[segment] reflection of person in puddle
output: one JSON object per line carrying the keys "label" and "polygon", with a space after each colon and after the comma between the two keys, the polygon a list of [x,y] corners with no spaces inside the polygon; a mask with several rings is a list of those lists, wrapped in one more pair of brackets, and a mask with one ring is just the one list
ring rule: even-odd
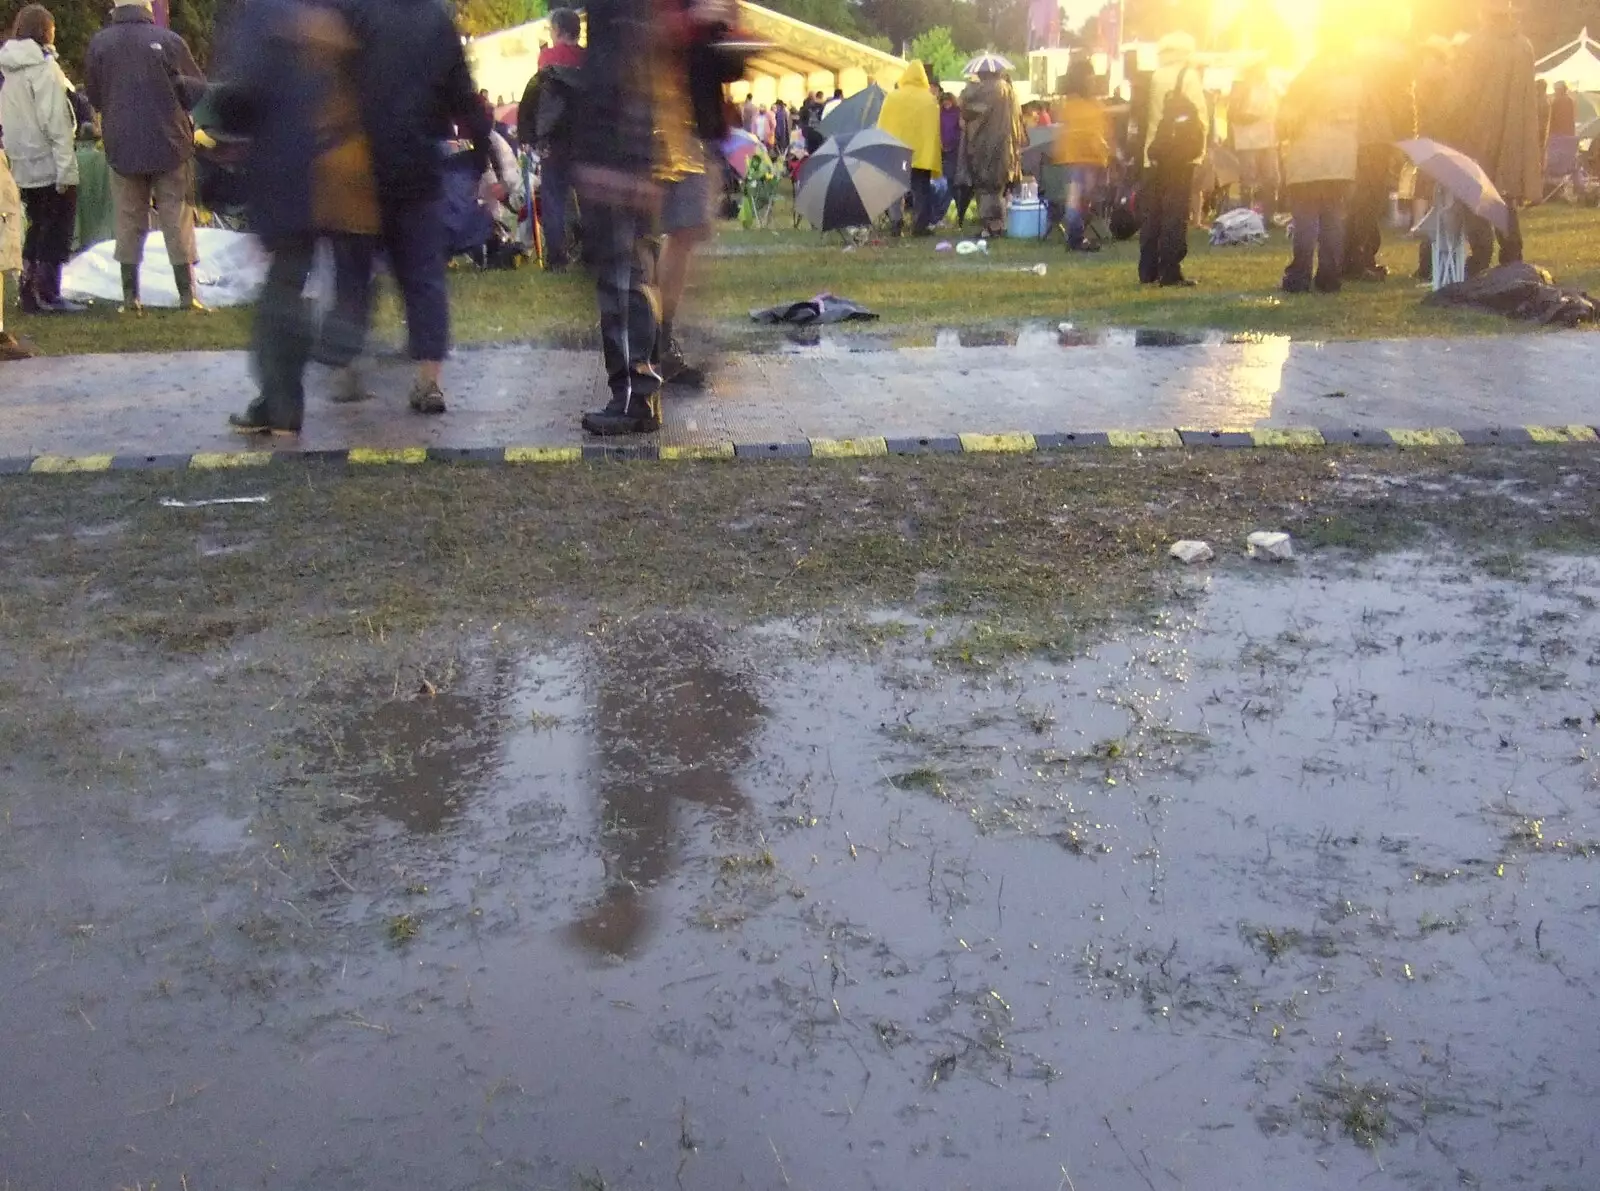
{"label": "reflection of person in puddle", "polygon": [[652,925],[647,892],[671,870],[677,802],[682,801],[737,815],[749,807],[733,772],[748,757],[749,739],[763,712],[745,677],[717,666],[708,628],[691,624],[640,622],[601,644],[595,718],[600,801],[601,853],[606,870],[606,889],[599,901],[571,926],[572,938],[586,948],[616,956],[631,954]]}

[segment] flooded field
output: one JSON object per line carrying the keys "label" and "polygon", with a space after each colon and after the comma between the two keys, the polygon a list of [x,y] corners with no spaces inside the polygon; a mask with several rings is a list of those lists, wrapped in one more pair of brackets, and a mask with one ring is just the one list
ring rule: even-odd
{"label": "flooded field", "polygon": [[248,642],[190,659],[113,656],[56,692],[6,765],[0,817],[0,1186],[13,1191],[106,1188],[1022,1188],[1118,1191],[1317,1188],[1592,1188],[1600,1184],[1600,1004],[1598,568],[1590,561],[1538,557],[1469,564],[1418,554],[1196,572],[1184,598],[1103,641],[1016,635],[1000,624],[928,621],[890,610],[835,619],[726,624],[682,616],[643,617],[551,641],[482,633],[449,662],[330,681],[257,655]]}

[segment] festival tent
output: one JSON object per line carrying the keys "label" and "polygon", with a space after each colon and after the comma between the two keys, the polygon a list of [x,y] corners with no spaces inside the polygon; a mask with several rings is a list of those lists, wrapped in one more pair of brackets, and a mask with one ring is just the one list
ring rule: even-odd
{"label": "festival tent", "polygon": [[1577,39],[1548,55],[1538,63],[1538,78],[1552,85],[1562,81],[1572,90],[1578,92],[1600,92],[1600,53],[1600,43],[1590,37],[1585,27]]}

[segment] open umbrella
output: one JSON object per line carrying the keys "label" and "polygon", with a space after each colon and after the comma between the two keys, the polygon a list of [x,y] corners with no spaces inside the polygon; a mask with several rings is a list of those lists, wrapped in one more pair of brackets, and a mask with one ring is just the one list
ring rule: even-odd
{"label": "open umbrella", "polygon": [[724,138],[719,147],[724,157],[742,179],[748,172],[750,160],[756,155],[765,153],[765,148],[760,140],[754,134],[742,129],[735,129]]}
{"label": "open umbrella", "polygon": [[875,125],[886,96],[882,88],[871,82],[867,87],[839,103],[821,121],[819,127],[826,136],[836,137],[858,132]]}
{"label": "open umbrella", "polygon": [[1430,178],[1468,212],[1488,221],[1501,232],[1510,232],[1511,210],[1481,166],[1468,156],[1431,139],[1423,138],[1398,142],[1398,147],[1410,157],[1420,173]]}
{"label": "open umbrella", "polygon": [[1015,69],[1010,61],[997,53],[985,52],[969,60],[963,69],[963,75],[970,76],[986,73],[1002,73]]}
{"label": "open umbrella", "polygon": [[878,128],[870,128],[828,141],[805,161],[798,180],[795,203],[797,212],[823,232],[868,225],[909,190],[912,150]]}

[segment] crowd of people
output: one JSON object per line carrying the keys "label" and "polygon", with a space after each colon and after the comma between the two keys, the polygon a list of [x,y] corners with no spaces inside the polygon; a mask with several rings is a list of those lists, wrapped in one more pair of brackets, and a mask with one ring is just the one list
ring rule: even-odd
{"label": "crowd of people", "polygon": [[[118,0],[110,23],[90,42],[82,90],[72,87],[54,53],[54,19],[37,3],[23,8],[0,52],[0,128],[10,172],[0,172],[0,272],[16,256],[24,311],[71,313],[59,280],[72,243],[79,130],[98,113],[111,175],[124,311],[140,311],[139,269],[154,208],[184,308],[195,310],[194,106],[205,96],[218,128],[246,146],[241,177],[249,224],[271,256],[251,345],[260,393],[232,422],[243,432],[298,432],[305,412],[304,376],[312,359],[335,368],[335,400],[366,397],[355,363],[366,344],[375,261],[382,256],[401,294],[415,379],[408,404],[421,415],[445,411],[440,371],[450,344],[441,201],[442,143],[468,143],[485,202],[509,202],[516,162],[494,151],[494,110],[474,85],[459,35],[436,0],[238,0],[220,36],[210,83],[179,36],[155,24],[149,0]],[[1227,97],[1207,92],[1193,37],[1169,35],[1133,109],[1109,102],[1087,59],[1074,60],[1053,103],[1024,110],[1003,67],[987,66],[955,96],[914,61],[884,102],[876,123],[911,150],[908,196],[891,213],[891,230],[925,236],[951,212],[963,227],[973,206],[982,235],[1005,235],[1008,197],[1023,183],[1024,152],[1044,127],[1061,189],[1045,197],[1063,213],[1070,245],[1084,248],[1090,211],[1115,191],[1112,178],[1137,179],[1140,282],[1182,288],[1191,227],[1230,159],[1237,202],[1293,221],[1293,249],[1282,287],[1291,292],[1335,293],[1348,280],[1381,281],[1382,228],[1402,162],[1395,143],[1420,134],[1456,147],[1479,162],[1514,210],[1498,237],[1502,263],[1522,256],[1515,206],[1540,197],[1546,136],[1575,134],[1572,96],[1535,89],[1532,47],[1517,31],[1509,0],[1483,0],[1481,29],[1461,47],[1402,47],[1329,20],[1316,55],[1281,93],[1264,66],[1245,70]],[[815,150],[844,94],[811,94],[799,105],[728,102],[726,89],[744,73],[729,0],[598,0],[586,15],[559,9],[512,129],[500,130],[537,158],[546,265],[557,272],[572,266],[579,212],[583,258],[595,281],[609,403],[582,421],[597,436],[656,430],[664,387],[701,385],[673,330],[696,248],[710,236],[721,171],[718,144],[740,127],[777,159]],[[319,320],[303,296],[319,241],[334,259],[333,302]],[[1490,263],[1497,231],[1478,218],[1469,224],[1473,271]],[[24,219],[6,214],[12,181]],[[21,350],[0,326],[0,355]]]}

